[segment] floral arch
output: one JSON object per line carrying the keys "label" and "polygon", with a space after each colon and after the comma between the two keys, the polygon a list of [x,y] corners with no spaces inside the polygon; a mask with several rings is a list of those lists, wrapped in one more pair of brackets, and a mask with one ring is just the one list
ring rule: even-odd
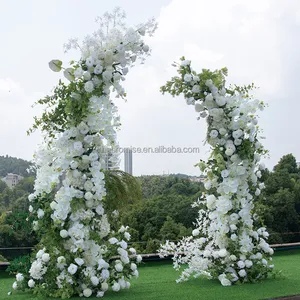
{"label": "floral arch", "polygon": [[227,75],[227,69],[212,71],[203,69],[199,74],[191,68],[191,62],[183,57],[180,64],[175,64],[179,75],[174,77],[161,88],[162,93],[169,93],[173,96],[184,95],[187,105],[193,105],[198,115],[198,119],[204,118],[208,126],[207,136],[206,140],[211,147],[211,154],[207,162],[201,161],[198,165],[200,169],[207,177],[205,184],[206,193],[193,204],[199,209],[199,215],[196,221],[192,236],[184,238],[178,243],[168,242],[161,247],[160,252],[162,256],[173,254],[174,268],[178,269],[185,264],[189,265],[181,274],[177,282],[186,280],[191,276],[206,276],[210,278],[218,278],[222,285],[226,286],[238,282],[254,282],[265,278],[274,269],[271,263],[273,251],[267,243],[268,233],[265,228],[260,226],[259,218],[255,212],[254,201],[264,187],[264,183],[260,182],[261,172],[265,167],[259,160],[266,152],[259,140],[260,129],[258,125],[257,110],[264,110],[264,102],[252,98],[248,93],[253,89],[253,85],[242,87],[235,86],[225,87],[225,79]]}
{"label": "floral arch", "polygon": [[[80,46],[75,38],[66,45],[66,49],[75,48],[81,51],[80,61],[72,61],[69,67],[63,68],[61,60],[54,60],[49,63],[50,68],[56,72],[63,70],[64,76],[70,81],[66,83],[61,79],[51,95],[36,102],[46,107],[41,118],[35,118],[35,123],[29,133],[35,129],[40,128],[44,136],[44,142],[35,154],[35,163],[37,167],[37,174],[34,193],[29,196],[30,210],[36,219],[33,226],[41,240],[34,251],[35,257],[28,274],[17,274],[13,289],[31,288],[34,292],[45,296],[66,298],[76,295],[87,297],[94,295],[101,298],[110,287],[114,291],[130,287],[130,278],[138,276],[137,265],[141,260],[135,249],[127,247],[130,236],[126,226],[112,227],[109,217],[106,213],[103,204],[106,194],[104,175],[104,151],[116,145],[116,131],[120,124],[115,98],[123,98],[127,95],[121,84],[129,70],[138,59],[143,62],[149,53],[149,46],[142,40],[145,34],[152,35],[157,26],[153,19],[134,28],[126,28],[123,22],[125,15],[120,9],[115,9],[112,14],[107,13],[98,20],[101,28],[92,35],[86,37]],[[115,260],[110,259],[117,256]]]}

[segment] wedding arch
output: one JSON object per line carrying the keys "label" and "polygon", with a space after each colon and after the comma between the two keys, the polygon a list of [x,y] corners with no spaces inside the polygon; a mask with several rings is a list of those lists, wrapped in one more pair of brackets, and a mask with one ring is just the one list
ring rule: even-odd
{"label": "wedding arch", "polygon": [[119,8],[98,19],[100,27],[93,35],[86,37],[80,46],[77,39],[72,39],[66,46],[67,51],[72,48],[81,50],[81,58],[77,61],[71,61],[69,67],[63,68],[61,60],[52,60],[48,65],[55,73],[63,70],[63,74],[69,82],[59,81],[52,94],[36,102],[46,107],[41,118],[36,118],[32,130],[40,128],[45,139],[35,155],[37,177],[35,181],[34,193],[29,196],[30,212],[36,217],[33,226],[41,240],[34,250],[34,259],[28,274],[17,274],[13,289],[31,288],[34,293],[46,296],[67,298],[76,295],[87,297],[94,295],[101,298],[110,287],[114,291],[130,287],[130,278],[138,276],[137,265],[141,260],[141,256],[136,254],[136,250],[127,246],[130,239],[127,226],[120,225],[117,229],[111,226],[103,204],[106,193],[103,169],[105,168],[105,151],[116,145],[116,131],[120,124],[115,98],[123,98],[127,96],[121,84],[129,70],[138,60],[144,61],[150,50],[142,38],[146,34],[151,36],[156,28],[155,20],[151,20],[134,28],[124,26],[124,14]]}
{"label": "wedding arch", "polygon": [[211,154],[207,162],[201,161],[198,165],[200,169],[207,177],[205,184],[206,192],[194,204],[199,210],[192,236],[186,237],[177,243],[167,241],[160,249],[161,256],[173,254],[174,268],[178,269],[187,264],[177,282],[184,281],[191,277],[205,276],[209,278],[218,278],[222,285],[226,286],[239,282],[253,282],[266,278],[273,269],[272,260],[273,249],[267,244],[268,233],[265,228],[261,226],[259,218],[255,211],[255,200],[265,185],[261,181],[262,171],[266,167],[259,161],[266,151],[259,140],[260,129],[258,125],[257,110],[261,110],[265,107],[264,103],[251,97],[250,91],[254,88],[253,84],[248,86],[226,86],[227,69],[212,71],[205,69],[198,73],[192,69],[191,62],[183,57],[180,64],[174,64],[180,76],[174,77],[160,88],[162,93],[169,93],[173,96],[184,95],[187,105],[193,105],[198,115],[198,119],[205,118],[208,127],[206,141],[211,147]]}

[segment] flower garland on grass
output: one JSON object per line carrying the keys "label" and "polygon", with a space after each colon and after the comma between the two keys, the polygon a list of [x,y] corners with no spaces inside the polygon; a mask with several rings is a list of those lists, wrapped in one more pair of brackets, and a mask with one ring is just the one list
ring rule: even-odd
{"label": "flower garland on grass", "polygon": [[[113,90],[117,98],[127,96],[120,83],[128,72],[128,68],[132,66],[137,59],[144,60],[149,53],[149,46],[145,44],[142,38],[145,34],[152,35],[157,24],[152,20],[135,28],[126,28],[122,22],[125,14],[117,8],[112,14],[106,13],[103,18],[99,18],[100,29],[91,36],[86,37],[81,47],[74,38],[66,46],[67,50],[73,47],[81,49],[81,59],[77,62],[73,61],[68,68],[64,69],[64,75],[71,82],[67,84],[60,80],[52,95],[39,100],[38,103],[46,105],[46,109],[41,118],[35,118],[35,123],[29,133],[40,127],[44,133],[44,142],[35,155],[35,163],[37,167],[37,175],[34,194],[29,195],[30,211],[36,218],[32,226],[41,239],[34,254],[34,259],[28,274],[17,274],[13,289],[31,288],[36,293],[45,296],[66,298],[76,295],[87,297],[94,295],[101,298],[110,287],[114,291],[130,287],[129,278],[138,276],[137,263],[141,263],[141,256],[132,248],[127,249],[130,236],[127,226],[120,225],[117,229],[111,227],[108,216],[105,212],[103,203],[106,193],[103,169],[105,168],[105,155],[104,150],[116,145],[116,130],[120,124],[117,108],[112,101],[111,95]],[[54,60],[48,64],[53,71],[58,72],[62,70],[62,61]]]}
{"label": "flower garland on grass", "polygon": [[202,161],[197,165],[208,176],[205,185],[206,192],[193,205],[199,209],[199,215],[196,221],[192,236],[183,238],[179,243],[168,242],[161,246],[160,252],[162,256],[173,254],[174,268],[179,270],[181,265],[189,265],[182,273],[178,282],[187,280],[191,276],[206,276],[210,278],[218,278],[222,285],[226,286],[239,282],[253,282],[266,278],[273,268],[270,263],[273,251],[266,241],[268,233],[264,227],[257,228],[258,217],[255,213],[254,201],[264,187],[264,183],[260,182],[261,172],[265,167],[259,163],[260,159],[266,152],[258,139],[259,130],[256,112],[264,109],[264,103],[249,96],[249,91],[253,89],[253,84],[246,87],[225,87],[226,68],[214,71],[204,70],[199,74],[192,70],[191,62],[182,57],[180,65],[175,64],[178,68],[179,77],[174,77],[161,88],[162,93],[169,93],[174,96],[183,94],[188,105],[194,105],[196,111],[199,115],[198,119],[205,118],[208,124],[207,141],[210,145],[212,150],[211,156],[206,163]]}

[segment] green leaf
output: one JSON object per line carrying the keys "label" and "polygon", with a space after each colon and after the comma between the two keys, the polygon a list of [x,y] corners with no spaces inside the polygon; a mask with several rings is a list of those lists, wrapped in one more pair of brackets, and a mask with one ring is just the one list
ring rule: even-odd
{"label": "green leaf", "polygon": [[49,62],[49,66],[52,71],[57,72],[61,71],[62,67],[62,61],[58,60],[52,60]]}
{"label": "green leaf", "polygon": [[65,68],[64,75],[69,81],[73,81],[75,79],[74,74],[74,69],[72,68],[67,68],[66,70]]}

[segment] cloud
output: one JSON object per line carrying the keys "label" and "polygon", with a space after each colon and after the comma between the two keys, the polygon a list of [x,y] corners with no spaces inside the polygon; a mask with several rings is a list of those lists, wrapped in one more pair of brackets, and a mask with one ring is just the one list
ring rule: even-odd
{"label": "cloud", "polygon": [[34,134],[28,138],[26,131],[33,124],[33,115],[40,112],[38,108],[32,109],[31,105],[38,96],[37,94],[27,95],[26,93],[19,83],[9,78],[4,79],[0,78],[0,103],[1,107],[0,114],[1,144],[0,155],[8,155],[27,159],[31,160],[36,145],[40,140],[39,134]]}
{"label": "cloud", "polygon": [[[205,122],[196,120],[197,116],[192,107],[186,105],[182,97],[173,98],[169,95],[162,96],[158,89],[177,72],[171,64],[183,55],[192,60],[193,68],[199,71],[203,68],[215,69],[225,67],[229,69],[229,83],[246,84],[253,82],[260,88],[255,95],[270,105],[260,116],[260,124],[267,139],[263,141],[270,152],[270,160],[266,163],[271,168],[285,153],[294,153],[300,161],[300,140],[297,136],[300,102],[298,98],[300,55],[300,0],[255,0],[251,1],[239,0],[174,0],[160,9],[158,18],[159,27],[154,37],[146,40],[153,50],[145,65],[137,66],[131,70],[124,84],[128,95],[128,103],[117,98],[116,103],[120,108],[122,127],[119,136],[120,146],[150,146],[200,147],[200,153],[188,154],[134,154],[134,174],[160,174],[164,172],[177,173],[199,174],[199,170],[192,165],[208,156],[209,149],[207,145],[203,146],[207,127]],[[39,139],[37,135],[30,138],[26,137],[26,130],[32,123],[32,117],[40,112],[31,108],[33,102],[50,91],[60,75],[52,73],[47,67],[47,62],[53,58],[59,58],[63,55],[61,45],[72,36],[82,36],[93,28],[90,15],[79,9],[81,3],[77,2],[71,7],[72,13],[67,14],[68,4],[61,5],[58,14],[56,5],[46,9],[40,5],[34,5],[35,12],[29,20],[25,12],[32,13],[31,7],[27,5],[17,17],[25,24],[19,31],[13,30],[18,24],[8,23],[12,20],[2,15],[3,28],[9,27],[12,31],[4,31],[3,36],[10,46],[3,49],[0,77],[0,106],[1,146],[0,155],[7,154],[27,158],[31,157]],[[134,5],[123,2],[126,10],[130,7],[130,14],[140,20],[141,15]],[[152,1],[153,11],[168,1]],[[18,52],[20,43],[24,44],[22,55]],[[56,22],[50,26],[48,20],[52,20],[55,14]],[[106,6],[103,10],[113,7],[113,3]],[[93,7],[97,8],[98,2],[94,1]]]}
{"label": "cloud", "polygon": [[14,92],[19,90],[20,88],[20,86],[10,78],[1,79],[0,77],[0,92]]}
{"label": "cloud", "polygon": [[271,168],[282,155],[291,152],[299,158],[300,141],[296,138],[297,116],[300,106],[297,97],[300,79],[298,75],[300,63],[299,21],[300,1],[264,0],[247,1],[233,0],[223,1],[213,0],[209,1],[197,0],[175,0],[160,10],[159,27],[153,39],[148,41],[153,48],[152,57],[148,59],[145,65],[132,70],[125,84],[128,92],[128,103],[120,105],[123,126],[120,135],[120,142],[128,145],[145,144],[176,144],[182,147],[188,144],[201,147],[201,155],[134,155],[136,161],[134,169],[136,173],[161,173],[165,171],[196,174],[200,172],[192,166],[201,158],[207,158],[208,148],[202,146],[206,130],[206,122],[196,121],[196,115],[192,108],[187,106],[182,97],[173,98],[168,95],[160,96],[159,87],[176,74],[176,70],[169,65],[183,55],[192,60],[194,69],[199,71],[203,68],[217,69],[225,66],[229,68],[229,83],[246,84],[253,82],[259,87],[256,96],[270,104],[268,109],[260,114],[260,123],[268,140],[262,141],[270,151],[270,159],[266,164]]}

